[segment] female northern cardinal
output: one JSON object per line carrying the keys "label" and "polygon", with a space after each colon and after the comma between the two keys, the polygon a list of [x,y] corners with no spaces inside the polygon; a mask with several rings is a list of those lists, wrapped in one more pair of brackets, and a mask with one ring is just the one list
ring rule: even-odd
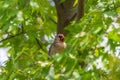
{"label": "female northern cardinal", "polygon": [[54,41],[50,47],[49,50],[49,54],[50,56],[56,53],[60,53],[63,52],[63,51],[66,47],[66,43],[64,41],[64,35],[62,34],[57,34],[57,36],[56,36]]}

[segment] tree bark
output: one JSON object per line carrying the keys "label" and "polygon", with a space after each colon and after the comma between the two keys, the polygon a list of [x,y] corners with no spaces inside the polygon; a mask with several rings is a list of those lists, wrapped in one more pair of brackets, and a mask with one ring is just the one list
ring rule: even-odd
{"label": "tree bark", "polygon": [[69,32],[63,29],[65,28],[65,27],[70,24],[71,21],[75,20],[79,21],[84,15],[84,1],[86,0],[78,0],[78,2],[77,6],[73,6],[75,1],[77,0],[66,0],[62,3],[61,4],[60,0],[54,0],[57,12],[58,19],[57,26],[57,33],[63,33],[65,35]]}

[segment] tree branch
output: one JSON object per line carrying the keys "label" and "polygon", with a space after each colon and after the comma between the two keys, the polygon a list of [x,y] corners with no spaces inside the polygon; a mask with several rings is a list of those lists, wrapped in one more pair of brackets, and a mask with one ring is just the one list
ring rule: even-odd
{"label": "tree branch", "polygon": [[78,10],[77,17],[77,21],[78,21],[84,16],[84,12],[85,0],[78,0]]}
{"label": "tree branch", "polygon": [[64,28],[75,18],[73,17],[77,15],[75,13],[76,11],[73,6],[75,0],[66,0],[62,3],[61,4],[60,0],[54,0],[57,12],[58,19],[57,26],[57,33],[63,33],[64,35],[67,34],[68,31],[64,30]]}
{"label": "tree branch", "polygon": [[53,23],[57,24],[57,22],[53,19],[50,17],[49,18]]}
{"label": "tree branch", "polygon": [[41,49],[43,49],[41,43],[40,43],[38,38],[35,38],[37,43]]}
{"label": "tree branch", "polygon": [[[76,6],[73,6],[75,1],[76,0],[66,0],[62,3],[61,4],[60,0],[54,0],[57,12],[58,19],[57,26],[57,33],[63,33],[65,35],[69,32],[63,29],[65,28],[65,27],[70,24],[70,22],[76,19],[78,21],[84,16],[84,12],[85,0],[78,0],[78,6],[74,7]],[[77,7],[77,9],[75,8]]]}
{"label": "tree branch", "polygon": [[17,34],[4,39],[0,40],[0,43],[7,40],[15,37],[21,35],[25,33],[23,32]]}

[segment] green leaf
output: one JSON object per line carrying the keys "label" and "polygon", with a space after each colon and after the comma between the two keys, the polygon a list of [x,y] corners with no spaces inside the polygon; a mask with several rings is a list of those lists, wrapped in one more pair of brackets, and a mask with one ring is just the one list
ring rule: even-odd
{"label": "green leaf", "polygon": [[109,31],[108,38],[113,40],[116,41],[120,41],[120,34],[117,32],[120,32],[120,29],[116,29],[114,30],[110,32]]}

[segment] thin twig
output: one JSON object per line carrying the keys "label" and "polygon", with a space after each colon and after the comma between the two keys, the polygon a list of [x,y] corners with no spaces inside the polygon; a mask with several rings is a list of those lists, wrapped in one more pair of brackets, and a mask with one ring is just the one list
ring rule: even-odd
{"label": "thin twig", "polygon": [[37,38],[35,38],[37,43],[42,50],[42,45],[41,44]]}
{"label": "thin twig", "polygon": [[53,23],[57,24],[57,23],[53,18],[49,17],[49,18]]}

